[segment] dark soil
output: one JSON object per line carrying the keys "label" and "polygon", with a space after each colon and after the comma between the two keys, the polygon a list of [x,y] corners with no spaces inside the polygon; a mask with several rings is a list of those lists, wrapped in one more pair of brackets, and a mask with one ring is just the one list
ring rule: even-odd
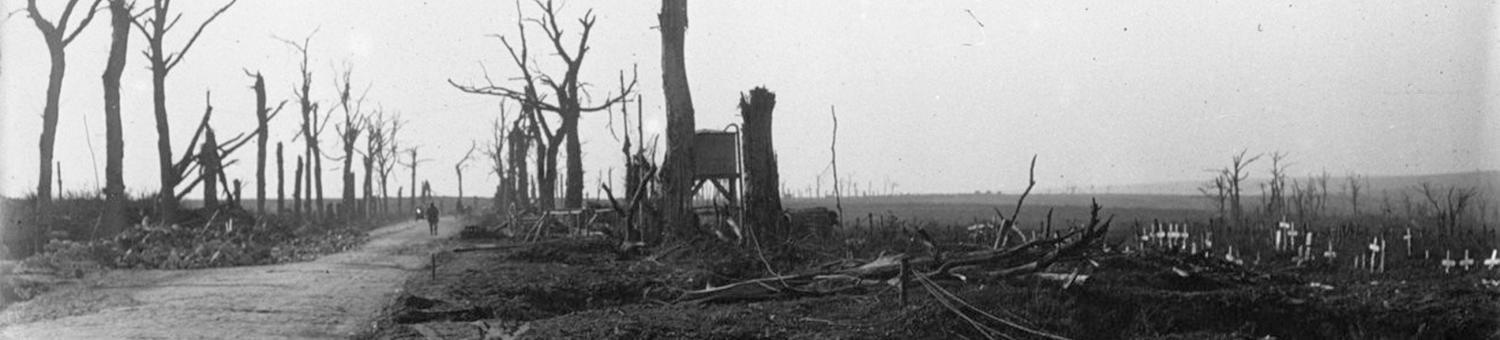
{"label": "dark soil", "polygon": [[[525,244],[505,240],[453,241],[449,249],[488,244],[499,249],[458,253],[440,252],[436,280],[426,274],[409,280],[401,297],[393,302],[378,330],[363,337],[379,339],[463,338],[620,339],[980,339],[984,336],[918,288],[911,289],[903,306],[894,287],[852,295],[720,304],[674,304],[669,302],[683,291],[765,275],[763,264],[733,246],[699,242],[692,245],[660,247],[656,258],[622,258],[613,242],[603,238],[572,238]],[[1025,326],[1074,339],[1380,339],[1388,338],[1457,339],[1496,338],[1500,333],[1500,289],[1479,284],[1485,274],[1445,275],[1422,272],[1384,274],[1377,277],[1288,270],[1257,271],[1211,259],[1155,253],[1102,255],[1097,267],[1073,263],[1091,278],[1064,290],[1058,282],[1023,280],[1003,282],[939,282],[976,308],[1022,321]],[[1172,267],[1192,271],[1185,277],[1174,272]],[[1020,339],[1028,338],[1020,332],[1006,332]]]}

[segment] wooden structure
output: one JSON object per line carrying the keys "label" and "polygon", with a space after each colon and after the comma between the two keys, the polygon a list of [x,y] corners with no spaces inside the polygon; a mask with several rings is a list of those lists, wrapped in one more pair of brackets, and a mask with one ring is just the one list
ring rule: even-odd
{"label": "wooden structure", "polygon": [[742,162],[740,150],[740,133],[737,125],[731,125],[723,131],[707,130],[700,130],[696,132],[694,141],[695,175],[692,192],[696,193],[706,184],[712,184],[721,197],[725,199],[728,206],[738,211],[741,201],[740,190],[742,178]]}
{"label": "wooden structure", "polygon": [[[712,225],[729,227],[737,238],[744,237],[741,218],[744,214],[742,185],[743,181],[743,163],[741,151],[741,133],[738,125],[730,125],[724,130],[699,130],[695,133],[694,144],[695,176],[691,192],[697,194],[705,184],[711,184],[717,193],[716,197],[710,199],[711,204],[706,206],[693,205],[692,210],[701,218],[712,218]],[[722,198],[724,203],[719,205],[717,198]],[[728,236],[725,232],[721,237]]]}

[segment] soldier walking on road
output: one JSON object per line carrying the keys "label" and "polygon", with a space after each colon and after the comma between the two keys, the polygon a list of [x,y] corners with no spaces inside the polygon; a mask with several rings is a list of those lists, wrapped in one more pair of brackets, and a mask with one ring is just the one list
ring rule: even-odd
{"label": "soldier walking on road", "polygon": [[429,201],[429,206],[423,210],[423,213],[426,217],[429,224],[430,235],[437,235],[437,227],[439,220],[439,214],[437,206],[433,203]]}

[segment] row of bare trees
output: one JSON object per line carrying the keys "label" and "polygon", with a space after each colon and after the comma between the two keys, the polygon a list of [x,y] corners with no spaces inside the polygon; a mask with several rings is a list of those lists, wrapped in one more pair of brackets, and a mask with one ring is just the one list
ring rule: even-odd
{"label": "row of bare trees", "polygon": [[[153,116],[155,120],[157,160],[160,187],[154,198],[155,214],[149,218],[164,223],[176,222],[181,199],[201,185],[205,207],[240,204],[242,181],[226,177],[224,169],[236,163],[231,155],[251,140],[256,140],[255,207],[260,213],[269,213],[266,171],[270,122],[288,102],[270,106],[265,76],[259,72],[245,71],[252,81],[251,89],[255,92],[255,129],[223,139],[210,124],[214,110],[209,93],[205,95],[205,110],[188,144],[179,146],[172,143],[167,94],[169,74],[179,66],[211,24],[235,5],[237,0],[228,1],[199,22],[179,45],[168,40],[182,27],[184,13],[174,9],[172,0],[154,0],[143,9],[126,0],[108,0],[107,10],[111,28],[109,53],[103,76],[106,145],[105,208],[98,234],[108,235],[127,225],[123,174],[123,140],[120,86],[133,27],[147,43],[142,53],[151,71]],[[407,164],[416,171],[416,148],[401,149],[396,141],[403,122],[398,115],[367,107],[363,91],[355,97],[351,80],[352,68],[347,66],[333,79],[339,98],[336,106],[322,111],[310,93],[314,76],[308,65],[312,33],[300,41],[281,39],[301,54],[300,82],[292,88],[302,120],[296,139],[302,139],[305,154],[296,158],[292,209],[285,208],[286,163],[283,142],[276,142],[277,183],[275,212],[293,212],[297,214],[326,214],[321,179],[323,157],[343,162],[342,206],[347,212],[365,214],[390,211],[387,182],[401,152],[410,151],[413,161]],[[41,155],[35,208],[38,216],[45,212],[52,200],[53,153],[68,47],[94,18],[104,0],[96,0],[89,6],[80,6],[79,0],[66,1],[56,22],[48,18],[35,0],[29,0],[25,9],[45,40],[51,61],[39,151]],[[343,156],[325,156],[319,141],[335,109],[343,111],[343,121],[335,127],[343,147]],[[365,176],[362,197],[356,197],[355,158],[360,156]],[[374,204],[377,175],[382,204]],[[366,144],[363,150],[355,150],[362,135]]]}
{"label": "row of bare trees", "polygon": [[[156,119],[158,162],[161,185],[157,200],[158,219],[171,220],[182,196],[187,190],[178,190],[185,177],[206,160],[216,162],[218,156],[231,151],[250,137],[242,135],[219,145],[205,122],[194,134],[194,145],[200,136],[207,135],[211,141],[213,154],[195,155],[190,145],[181,157],[177,157],[172,150],[166,104],[166,83],[169,72],[181,63],[206,28],[234,4],[232,0],[201,21],[185,43],[173,49],[167,49],[167,34],[177,28],[183,13],[173,12],[170,0],[154,0],[148,8],[135,13],[133,4],[122,0],[110,0],[108,6],[111,24],[110,47],[102,82],[104,89],[106,132],[106,203],[103,232],[111,232],[123,224],[125,192],[123,180],[123,137],[120,102],[120,82],[126,62],[125,54],[129,47],[130,27],[134,27],[146,41],[147,47],[143,52],[148,62],[152,75],[154,115]],[[51,67],[43,113],[43,130],[39,143],[40,162],[35,210],[38,216],[46,212],[52,198],[51,176],[63,77],[66,70],[66,47],[74,41],[93,19],[102,0],[96,0],[88,7],[78,7],[79,0],[70,0],[63,6],[61,14],[55,22],[46,17],[35,0],[28,0],[26,11],[42,35],[49,51]],[[217,174],[218,163],[202,169],[209,175]],[[73,22],[74,13],[84,13],[83,19]],[[206,122],[212,111],[210,106],[204,116]],[[208,187],[217,184],[207,179]]]}
{"label": "row of bare trees", "polygon": [[[1271,162],[1267,180],[1259,184],[1261,191],[1259,214],[1264,220],[1292,219],[1310,221],[1331,216],[1331,199],[1348,199],[1348,216],[1361,216],[1369,211],[1361,209],[1362,200],[1368,201],[1369,176],[1351,173],[1337,181],[1326,171],[1298,179],[1289,174],[1288,154],[1283,152],[1268,153]],[[1450,231],[1459,229],[1474,205],[1484,205],[1478,188],[1455,185],[1441,186],[1424,182],[1400,192],[1404,215],[1409,218],[1425,218],[1433,220],[1444,230]],[[1249,166],[1267,154],[1249,155],[1246,149],[1231,157],[1229,165],[1223,168],[1209,170],[1215,177],[1197,188],[1200,194],[1210,202],[1220,217],[1234,225],[1246,224],[1253,218],[1246,214],[1242,205],[1242,188],[1250,177]],[[1382,192],[1382,206],[1378,213],[1387,217],[1397,216],[1397,210],[1391,200],[1394,194]],[[1476,213],[1483,217],[1482,207]],[[1414,201],[1413,196],[1418,197],[1421,201]]]}
{"label": "row of bare trees", "polygon": [[[551,1],[537,1],[542,16],[534,20],[525,19],[517,3],[518,23],[515,45],[506,35],[496,35],[507,50],[520,75],[521,84],[513,85],[496,84],[486,73],[484,85],[465,85],[449,80],[452,86],[463,92],[497,96],[520,103],[521,112],[513,126],[526,131],[512,135],[530,137],[525,146],[536,149],[537,198],[540,209],[550,209],[558,207],[554,202],[559,152],[566,150],[566,170],[563,208],[581,208],[583,204],[584,182],[581,145],[578,126],[583,113],[604,111],[627,100],[634,90],[634,79],[617,94],[611,95],[596,103],[587,103],[580,78],[581,69],[590,49],[589,41],[597,19],[590,10],[577,20],[580,31],[575,42],[570,43],[558,16],[558,10]],[[557,71],[544,71],[532,57],[527,32],[528,23],[540,29],[562,68]],[[545,113],[550,113],[556,117],[556,129],[551,123]],[[548,95],[541,93],[543,86],[552,93]]]}
{"label": "row of bare trees", "polygon": [[[667,121],[665,158],[659,172],[650,155],[642,128],[640,98],[636,97],[636,134],[632,140],[628,104],[636,91],[637,77],[627,79],[621,71],[619,88],[601,99],[589,99],[580,73],[589,51],[590,38],[597,22],[591,10],[576,20],[578,33],[567,35],[558,8],[550,1],[537,0],[534,4],[541,11],[537,18],[526,18],[519,2],[515,35],[495,35],[505,48],[519,76],[510,84],[499,84],[485,72],[481,84],[448,82],[461,92],[503,97],[499,117],[493,124],[492,136],[481,152],[490,159],[491,172],[498,177],[494,206],[503,214],[526,209],[583,208],[584,182],[579,122],[584,113],[619,110],[624,126],[621,152],[626,164],[624,202],[614,202],[617,209],[630,212],[627,239],[655,242],[669,236],[686,236],[697,228],[691,205],[695,178],[693,163],[694,113],[685,70],[684,49],[687,24],[686,0],[664,0],[659,18],[663,52],[662,62]],[[557,69],[544,69],[531,50],[528,28],[540,29],[548,54],[557,58],[548,65],[558,65]],[[770,92],[755,92],[748,100],[747,109],[766,111],[768,125],[771,99],[754,99],[768,96]],[[566,158],[562,205],[553,202],[558,179],[558,159],[560,152]],[[770,197],[760,197],[757,201],[779,199],[776,192],[777,178],[769,177]],[[520,109],[513,117],[505,107],[506,103],[517,103]],[[616,192],[600,183],[613,202]],[[637,224],[653,226],[650,230],[636,230]],[[454,166],[460,173],[468,157]]]}

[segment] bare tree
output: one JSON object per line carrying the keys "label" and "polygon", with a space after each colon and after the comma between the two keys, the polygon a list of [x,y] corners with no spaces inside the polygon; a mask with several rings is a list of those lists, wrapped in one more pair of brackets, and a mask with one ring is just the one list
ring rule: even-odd
{"label": "bare tree", "polygon": [[1422,182],[1418,187],[1419,191],[1431,206],[1433,212],[1439,220],[1441,226],[1449,232],[1454,232],[1460,226],[1463,214],[1470,204],[1471,200],[1478,195],[1478,189],[1473,187],[1467,188],[1462,188],[1455,186],[1450,186],[1443,190],[1443,188],[1434,186],[1427,182]]}
{"label": "bare tree", "polygon": [[491,173],[497,177],[496,190],[491,204],[499,216],[506,216],[509,212],[508,207],[514,187],[513,178],[509,176],[511,172],[508,168],[506,153],[508,124],[503,100],[500,104],[500,115],[492,122],[491,139],[482,152],[490,161]]}
{"label": "bare tree", "polygon": [[1227,183],[1229,176],[1225,170],[1209,170],[1216,175],[1212,180],[1198,187],[1197,189],[1203,197],[1210,201],[1217,211],[1217,215],[1221,218],[1227,217],[1226,213],[1228,200],[1230,192]]}
{"label": "bare tree", "polygon": [[[551,1],[542,2],[538,0],[537,4],[544,13],[539,19],[530,21],[540,27],[554,49],[554,54],[566,65],[561,79],[550,76],[544,72],[528,70],[524,20],[519,23],[522,50],[518,53],[503,36],[502,42],[510,52],[518,68],[522,69],[525,86],[520,90],[499,86],[491,82],[483,87],[460,85],[450,80],[450,84],[463,92],[501,96],[522,102],[524,108],[552,112],[558,115],[560,122],[556,132],[547,131],[549,148],[548,157],[555,164],[558,142],[565,142],[567,167],[564,206],[570,208],[582,207],[584,179],[581,152],[581,144],[577,131],[581,113],[603,111],[612,105],[624,101],[633,90],[635,83],[631,83],[626,92],[607,97],[601,104],[585,107],[579,73],[589,50],[589,41],[596,18],[589,10],[579,21],[581,31],[575,49],[569,50],[566,46],[564,32],[558,22],[557,11]],[[548,102],[536,93],[537,81],[553,90],[555,102]],[[534,115],[542,124],[546,121]]]}
{"label": "bare tree", "polygon": [[[398,115],[393,115],[387,119],[383,111],[377,111],[373,117],[366,122],[368,131],[366,156],[370,158],[373,163],[373,170],[379,177],[379,182],[381,197],[381,202],[378,206],[378,211],[383,214],[390,212],[389,206],[388,181],[389,175],[396,165],[397,147],[394,138],[402,125]],[[373,206],[369,209],[376,210]],[[366,191],[370,190],[367,185]]]}
{"label": "bare tree", "polygon": [[353,209],[356,204],[355,176],[353,167],[354,147],[366,124],[364,114],[361,110],[368,88],[357,98],[352,97],[351,84],[350,80],[352,71],[346,64],[344,69],[334,79],[334,83],[339,99],[339,106],[344,114],[344,122],[336,127],[336,132],[343,144],[344,156],[330,159],[343,161],[342,173],[343,187],[342,194],[343,206],[347,209]]}
{"label": "bare tree", "polygon": [[1243,181],[1249,178],[1249,174],[1245,170],[1250,164],[1259,159],[1262,155],[1257,155],[1247,158],[1248,149],[1243,151],[1232,157],[1230,166],[1224,169],[1224,174],[1227,175],[1225,184],[1228,189],[1230,208],[1232,223],[1238,224],[1243,222],[1243,211],[1241,203],[1241,189]]}
{"label": "bare tree", "polygon": [[459,161],[455,163],[454,168],[458,182],[458,196],[456,212],[462,213],[464,210],[464,206],[463,202],[464,198],[463,187],[463,171],[467,166],[467,162],[473,159],[474,152],[478,150],[478,146],[477,142],[471,142],[471,147]]}
{"label": "bare tree", "polygon": [[1287,170],[1290,165],[1285,162],[1286,158],[1289,154],[1279,151],[1270,154],[1271,163],[1270,176],[1271,177],[1267,184],[1268,191],[1265,194],[1265,205],[1264,209],[1267,215],[1272,216],[1279,216],[1285,213],[1286,205],[1286,192],[1288,175]]}
{"label": "bare tree", "polygon": [[423,180],[421,188],[421,196],[423,201],[432,202],[432,191],[429,180]]}
{"label": "bare tree", "polygon": [[1331,175],[1326,170],[1315,176],[1311,176],[1309,179],[1309,184],[1316,184],[1316,187],[1314,199],[1316,210],[1320,216],[1321,215],[1327,212],[1327,206],[1331,192],[1329,189],[1329,184],[1331,179]]}
{"label": "bare tree", "polygon": [[408,168],[411,176],[412,198],[413,207],[420,208],[420,203],[416,200],[418,192],[416,184],[417,170],[418,166],[422,163],[429,161],[428,159],[418,159],[418,147],[413,147],[405,150],[409,155],[409,160],[404,162],[399,162]]}
{"label": "bare tree", "polygon": [[[132,16],[130,5],[123,0],[110,0],[109,5],[111,17],[111,41],[109,53],[102,79],[102,83],[104,91],[106,131],[106,185],[104,189],[105,207],[101,223],[104,229],[103,235],[92,235],[96,238],[106,235],[113,235],[125,226],[125,205],[127,200],[123,178],[123,160],[124,148],[121,112],[120,82],[125,66]],[[43,163],[51,159],[44,158]]]}
{"label": "bare tree", "polygon": [[359,151],[364,171],[364,179],[362,185],[362,194],[356,210],[361,217],[371,217],[376,210],[373,200],[375,196],[374,184],[373,180],[377,171],[375,167],[377,159],[384,149],[382,138],[384,131],[380,131],[384,126],[383,113],[378,109],[367,114],[363,120],[361,129],[366,131],[366,142],[364,150]]}
{"label": "bare tree", "polygon": [[[400,115],[397,114],[392,116],[389,122],[389,127],[384,138],[388,146],[378,161],[380,170],[382,194],[387,202],[389,201],[388,188],[388,179],[390,174],[396,166],[399,155],[399,144],[397,141],[401,128],[405,123],[400,119]],[[398,187],[398,201],[400,197],[400,190]],[[396,208],[400,209],[399,201]]]}
{"label": "bare tree", "polygon": [[[302,121],[298,137],[304,140],[304,156],[306,171],[302,173],[308,177],[303,182],[305,186],[306,208],[308,214],[314,214],[322,208],[323,192],[321,162],[322,155],[319,140],[328,120],[327,113],[321,120],[318,115],[319,105],[311,99],[311,83],[313,74],[308,67],[310,42],[312,37],[318,32],[314,31],[299,42],[281,38],[277,38],[298,51],[301,57],[299,68],[301,77],[299,86],[294,86],[293,93],[298,100]],[[312,198],[316,186],[316,201]],[[329,109],[328,114],[333,112]]]}
{"label": "bare tree", "polygon": [[1367,177],[1353,173],[1349,173],[1346,178],[1345,187],[1345,191],[1349,194],[1351,206],[1351,215],[1356,216],[1360,215],[1359,206],[1359,200],[1362,189],[1367,183]]}
{"label": "bare tree", "polygon": [[[39,143],[40,158],[36,202],[38,208],[44,208],[50,203],[52,190],[53,154],[59,115],[59,106],[62,84],[66,67],[66,56],[65,49],[92,20],[100,0],[96,0],[85,9],[87,15],[69,32],[70,19],[79,0],[68,0],[58,21],[54,23],[43,16],[37,6],[36,0],[28,0],[26,10],[35,25],[42,34],[50,55],[51,66],[43,113],[43,129]],[[123,68],[123,59],[119,63]],[[116,97],[118,92],[116,85]]]}
{"label": "bare tree", "polygon": [[158,161],[161,185],[157,207],[160,220],[167,224],[173,221],[178,204],[177,196],[173,191],[182,180],[184,172],[180,166],[181,162],[174,164],[166,102],[166,77],[185,57],[205,28],[223,13],[235,4],[237,0],[232,0],[217,10],[208,18],[200,23],[188,41],[173,53],[164,49],[167,33],[175,27],[182,14],[171,15],[171,0],[153,0],[154,5],[132,22],[150,46],[145,52],[152,72],[154,115],[156,122]]}
{"label": "bare tree", "polygon": [[[663,87],[667,112],[666,144],[667,148],[660,176],[662,191],[659,207],[664,226],[679,236],[685,236],[696,229],[695,218],[691,210],[692,188],[695,179],[694,158],[695,117],[685,66],[685,32],[688,26],[687,0],[663,0],[661,11],[658,16],[662,42]],[[648,238],[649,243],[657,240]],[[653,238],[659,235],[646,235]]]}
{"label": "bare tree", "polygon": [[251,73],[246,70],[246,74],[254,79],[252,88],[256,95],[257,137],[256,189],[257,213],[266,213],[265,199],[266,195],[265,184],[266,151],[268,142],[268,122],[277,115],[287,102],[283,101],[274,109],[267,106],[266,91],[264,79],[260,72]]}

